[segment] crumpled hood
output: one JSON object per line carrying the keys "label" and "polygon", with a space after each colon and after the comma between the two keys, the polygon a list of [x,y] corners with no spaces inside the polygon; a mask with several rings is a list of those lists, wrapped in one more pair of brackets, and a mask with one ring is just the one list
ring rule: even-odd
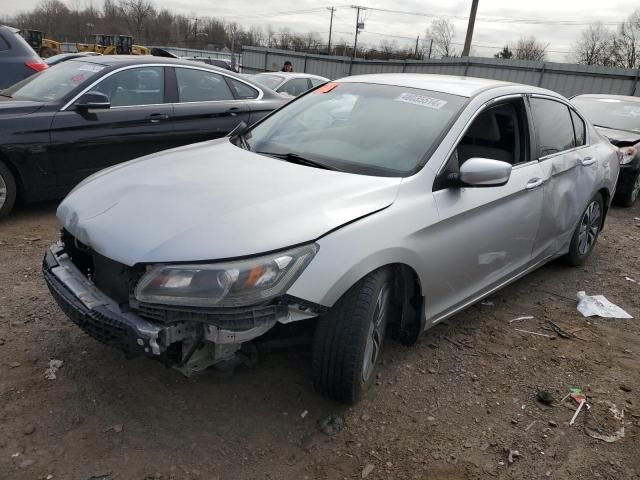
{"label": "crumpled hood", "polygon": [[640,142],[640,132],[637,133],[624,130],[620,130],[602,127],[595,127],[598,132],[602,135],[606,137],[609,141],[615,145],[624,146],[630,146]]}
{"label": "crumpled hood", "polygon": [[388,206],[394,201],[401,179],[350,174],[298,165],[248,152],[233,145],[226,138],[166,151],[112,167],[89,178],[73,191],[59,206],[57,214],[62,225],[79,240],[102,255],[129,266],[139,263],[193,261],[224,259],[259,254],[311,241],[342,225]]}
{"label": "crumpled hood", "polygon": [[15,100],[4,97],[0,97],[0,117],[9,115],[16,116],[27,115],[33,113],[42,107],[45,103],[26,100]]}

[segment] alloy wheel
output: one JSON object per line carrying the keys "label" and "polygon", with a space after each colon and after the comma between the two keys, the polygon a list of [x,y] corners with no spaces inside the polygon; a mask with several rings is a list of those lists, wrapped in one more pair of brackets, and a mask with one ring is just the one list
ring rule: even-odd
{"label": "alloy wheel", "polygon": [[7,186],[5,181],[3,177],[0,174],[0,209],[3,207],[7,199]]}
{"label": "alloy wheel", "polygon": [[365,348],[364,360],[362,370],[362,380],[366,383],[370,378],[373,372],[381,351],[385,333],[387,321],[387,313],[389,302],[390,290],[387,284],[384,284],[380,290],[375,304],[374,311],[370,325]]}
{"label": "alloy wheel", "polygon": [[639,174],[636,178],[631,194],[631,203],[634,203],[640,193],[640,176]]}
{"label": "alloy wheel", "polygon": [[578,239],[578,250],[581,255],[585,255],[594,247],[601,224],[601,219],[602,213],[600,205],[597,201],[592,201],[587,208],[581,221],[580,229]]}

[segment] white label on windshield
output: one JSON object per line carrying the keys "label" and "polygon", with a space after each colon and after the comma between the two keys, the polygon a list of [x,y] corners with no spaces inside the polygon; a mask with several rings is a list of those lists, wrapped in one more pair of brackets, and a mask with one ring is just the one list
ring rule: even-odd
{"label": "white label on windshield", "polygon": [[447,101],[423,95],[416,94],[410,93],[402,93],[394,100],[409,103],[422,106],[434,109],[440,109],[445,106],[448,102]]}
{"label": "white label on windshield", "polygon": [[103,66],[98,65],[84,64],[86,65],[82,65],[79,69],[81,71],[86,71],[93,72],[93,73],[101,71],[105,67]]}

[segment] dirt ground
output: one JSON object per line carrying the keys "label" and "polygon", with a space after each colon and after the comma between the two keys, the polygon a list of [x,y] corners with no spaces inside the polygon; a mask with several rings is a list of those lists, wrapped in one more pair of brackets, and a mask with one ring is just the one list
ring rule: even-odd
{"label": "dirt ground", "polygon": [[[377,383],[365,400],[350,408],[319,397],[312,388],[308,348],[299,347],[263,354],[259,366],[230,374],[212,371],[191,380],[149,359],[126,360],[120,352],[97,343],[68,321],[52,300],[41,277],[40,264],[44,248],[58,238],[54,204],[26,206],[0,223],[0,479],[351,479],[355,478],[386,479],[639,479],[640,474],[640,320],[584,319],[576,310],[575,294],[580,290],[603,295],[636,317],[640,316],[640,209],[612,209],[595,253],[583,268],[572,269],[552,263],[493,296],[488,304],[478,304],[431,330],[412,348],[388,343]],[[624,437],[612,444],[588,436],[585,427],[597,421],[606,433],[614,433],[622,424],[612,418],[603,401],[610,401],[624,412]],[[594,413],[581,413],[574,426],[568,426],[575,407],[559,403],[571,386],[584,388]],[[332,413],[344,418],[344,429],[332,437],[318,430],[317,422]],[[64,361],[54,380],[44,378],[50,359]],[[553,405],[545,405],[536,398],[540,388],[552,395]],[[576,338],[558,337],[548,320]],[[508,449],[519,451],[512,463],[508,461]],[[511,322],[522,315],[536,318]]]}

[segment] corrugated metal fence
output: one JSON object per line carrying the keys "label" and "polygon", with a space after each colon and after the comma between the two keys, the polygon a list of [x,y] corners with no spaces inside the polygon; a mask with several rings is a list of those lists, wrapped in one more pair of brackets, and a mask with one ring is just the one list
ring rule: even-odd
{"label": "corrugated metal fence", "polygon": [[243,47],[243,73],[252,73],[280,70],[285,60],[289,60],[293,63],[295,71],[314,74],[333,79],[358,74],[403,72],[412,73],[428,73],[478,77],[522,83],[543,87],[560,93],[568,97],[574,95],[584,93],[602,93],[640,96],[640,69],[628,69],[547,62],[542,63],[528,61],[487,58],[463,58],[433,59],[426,61],[409,60],[405,61],[370,61],[357,59],[352,63],[350,57],[330,56],[303,53],[259,47]]}

